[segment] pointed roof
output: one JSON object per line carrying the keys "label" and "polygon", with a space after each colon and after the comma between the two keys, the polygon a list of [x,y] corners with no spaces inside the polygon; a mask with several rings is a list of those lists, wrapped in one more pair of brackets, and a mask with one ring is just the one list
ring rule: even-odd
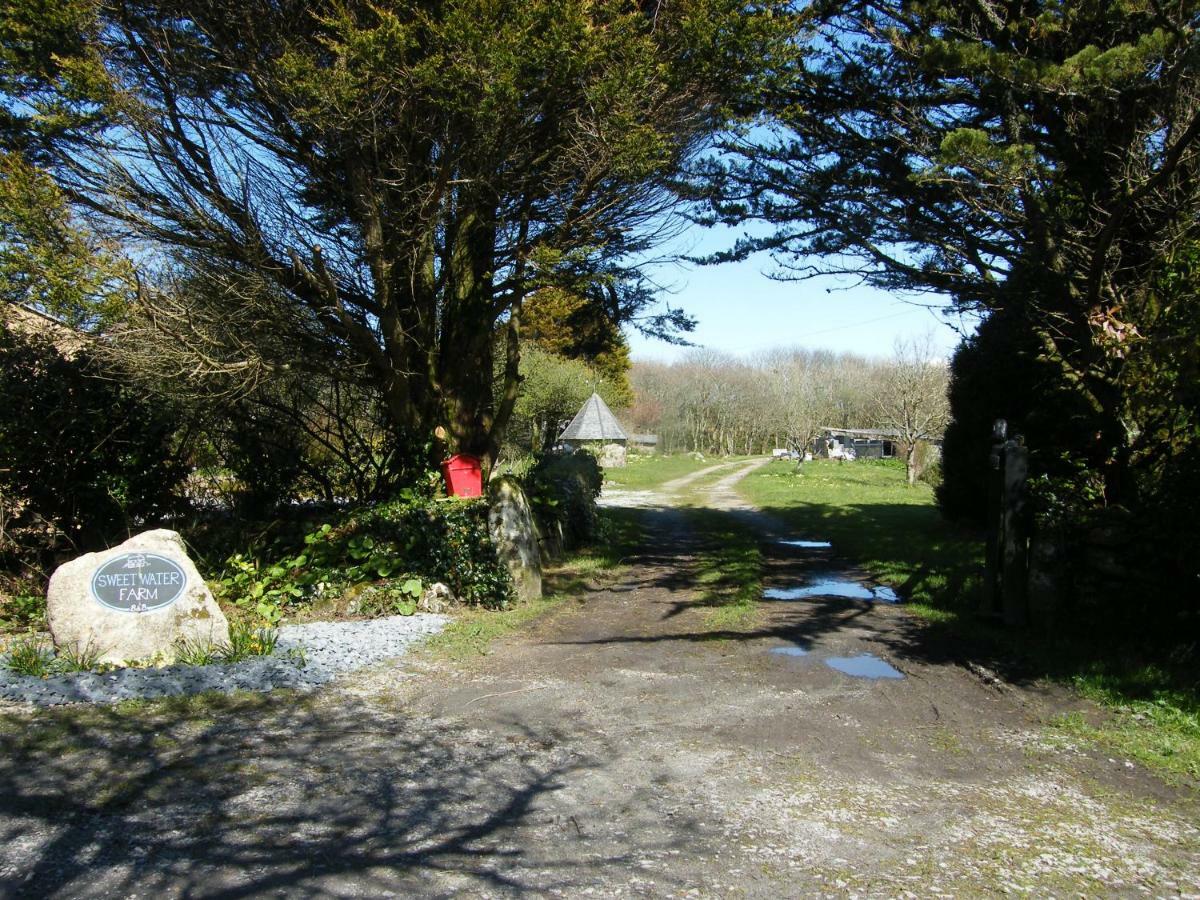
{"label": "pointed roof", "polygon": [[627,441],[628,437],[605,402],[597,393],[593,393],[566,428],[559,436],[558,440],[594,441]]}

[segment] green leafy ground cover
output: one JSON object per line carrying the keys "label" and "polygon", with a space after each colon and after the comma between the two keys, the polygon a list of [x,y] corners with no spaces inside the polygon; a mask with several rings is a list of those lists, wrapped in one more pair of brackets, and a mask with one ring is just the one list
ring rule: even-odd
{"label": "green leafy ground cover", "polygon": [[1121,648],[1095,637],[1091,629],[1062,630],[1055,634],[1007,631],[975,616],[982,582],[983,536],[962,531],[941,518],[928,485],[907,486],[900,463],[864,461],[851,463],[817,460],[797,468],[796,463],[775,462],[746,476],[738,488],[749,501],[793,526],[797,538],[831,540],[836,553],[864,569],[873,579],[896,587],[908,602],[908,610],[929,621],[941,638],[1009,662],[1022,674],[1050,678],[1069,685],[1113,713],[1097,725],[1080,716],[1067,717],[1056,724],[1067,735],[1094,741],[1109,752],[1139,761],[1169,775],[1200,780],[1200,696],[1194,676],[1153,648]]}
{"label": "green leafy ground cover", "polygon": [[620,509],[600,509],[598,513],[596,536],[590,545],[568,555],[543,572],[544,597],[530,602],[517,604],[500,610],[472,607],[457,611],[453,621],[441,632],[425,641],[422,652],[459,662],[490,653],[493,642],[567,602],[580,602],[588,589],[617,577],[628,559],[634,554],[641,543],[644,534],[639,515],[635,511]]}
{"label": "green leafy ground cover", "polygon": [[290,620],[341,616],[350,602],[356,615],[412,614],[424,587],[436,581],[446,583],[467,605],[503,608],[511,602],[511,582],[488,536],[486,503],[479,501],[438,501],[411,497],[346,513],[305,533],[300,540],[292,533],[229,556],[220,577],[213,582],[214,594],[221,603],[274,625],[286,616]]}

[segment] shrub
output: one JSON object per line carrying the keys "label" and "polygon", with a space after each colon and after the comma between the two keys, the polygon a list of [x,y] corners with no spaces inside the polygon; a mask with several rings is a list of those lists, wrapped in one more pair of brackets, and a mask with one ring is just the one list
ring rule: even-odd
{"label": "shrub", "polygon": [[[945,435],[939,504],[948,517],[985,523],[989,482],[996,476],[989,463],[992,420],[1007,419],[1009,436],[1021,435],[1030,451],[1030,511],[1046,574],[1051,577],[1055,619],[1066,631],[1085,626],[1088,634],[1104,632],[1123,644],[1149,635],[1155,641],[1193,638],[1200,626],[1200,594],[1179,587],[1197,583],[1196,548],[1200,507],[1200,451],[1197,379],[1181,374],[1194,371],[1196,342],[1143,339],[1131,344],[1131,359],[1120,383],[1131,399],[1126,427],[1139,432],[1120,480],[1113,480],[1110,453],[1098,440],[1106,423],[1057,374],[1022,321],[1011,314],[994,314],[983,321],[976,335],[961,344],[951,363],[950,399],[953,421]],[[1194,316],[1195,303],[1182,306]]]}
{"label": "shrub", "polygon": [[1007,420],[1009,436],[1022,435],[1034,455],[1031,464],[1035,473],[1066,474],[1052,448],[1083,446],[1089,429],[1089,418],[1078,397],[1065,390],[1039,355],[1039,347],[1012,315],[993,314],[982,322],[976,335],[965,340],[952,357],[949,396],[952,419],[944,434],[941,465],[943,480],[937,495],[939,506],[946,517],[983,526],[986,519],[993,423],[997,419]]}
{"label": "shrub", "polygon": [[304,468],[303,440],[295,424],[278,416],[268,416],[263,411],[248,404],[241,404],[227,412],[228,417],[224,428],[212,428],[212,439],[225,467],[236,476],[236,485],[231,498],[240,517],[258,519],[268,515],[283,502],[298,498],[302,492],[299,488]]}
{"label": "shrub", "polygon": [[918,477],[920,481],[928,485],[936,491],[940,489],[943,479],[941,466],[939,462],[931,462],[922,469]]}
{"label": "shrub", "polygon": [[210,665],[218,661],[220,657],[219,647],[210,641],[181,638],[178,642],[176,648],[176,662],[183,665],[194,666],[203,666]]}
{"label": "shrub", "polygon": [[372,585],[357,597],[357,611],[362,615],[372,618],[394,615],[413,615],[417,610],[417,605],[424,588],[423,584],[419,578],[408,578],[402,581],[393,581],[380,585]]}
{"label": "shrub", "polygon": [[0,624],[13,628],[43,630],[46,623],[46,596],[43,592],[24,582],[19,582],[10,586],[0,586]]}
{"label": "shrub", "polygon": [[305,535],[302,548],[277,542],[257,553],[233,555],[227,562],[226,573],[217,586],[221,599],[255,611],[259,617],[274,625],[287,609],[357,585],[372,584],[396,602],[366,604],[365,611],[380,614],[406,611],[421,583],[443,582],[466,604],[500,608],[509,604],[512,596],[511,579],[492,542],[487,524],[487,507],[483,501],[433,501],[409,495],[403,499],[351,512],[336,524],[327,523]]}
{"label": "shrub", "polygon": [[585,451],[564,454],[558,453],[544,455],[530,471],[526,479],[527,492],[540,525],[545,531],[561,535],[566,546],[577,546],[591,540],[595,536],[597,521],[596,499],[600,494],[603,483],[603,472],[595,457]]}
{"label": "shrub", "polygon": [[85,549],[100,546],[124,531],[131,523],[156,517],[170,510],[176,502],[175,490],[186,472],[175,451],[176,422],[170,408],[149,402],[118,381],[107,379],[84,347],[66,356],[48,338],[21,334],[0,325],[0,465],[0,501],[7,507],[0,515],[0,552],[11,558],[43,557],[62,547]]}
{"label": "shrub", "polygon": [[234,621],[229,628],[229,643],[216,649],[216,661],[224,663],[235,663],[256,656],[270,656],[275,650],[278,639],[278,632],[275,628],[257,627],[243,621]]}
{"label": "shrub", "polygon": [[65,673],[95,671],[106,667],[99,661],[103,654],[102,650],[90,641],[85,644],[71,644],[58,649],[58,655],[52,667],[55,673]]}

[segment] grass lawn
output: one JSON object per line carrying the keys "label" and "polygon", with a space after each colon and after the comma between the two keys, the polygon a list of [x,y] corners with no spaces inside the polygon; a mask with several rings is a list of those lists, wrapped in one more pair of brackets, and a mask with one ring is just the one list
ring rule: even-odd
{"label": "grass lawn", "polygon": [[1095,741],[1108,752],[1133,759],[1194,784],[1200,781],[1200,695],[1195,678],[1170,672],[1152,650],[1132,651],[1080,628],[1079,633],[1048,634],[1009,631],[975,616],[983,572],[983,536],[960,530],[941,518],[928,485],[907,486],[901,463],[862,461],[851,463],[817,460],[797,468],[795,463],[774,462],[748,475],[738,488],[749,501],[792,525],[796,538],[831,540],[835,553],[900,591],[912,612],[928,621],[951,641],[1027,677],[1046,677],[1069,685],[1113,712],[1106,722],[1095,725],[1076,715],[1054,724],[1067,736]]}
{"label": "grass lawn", "polygon": [[831,541],[836,554],[862,567],[875,579],[896,588],[918,614],[937,621],[956,614],[974,603],[982,586],[983,536],[963,532],[943,520],[934,504],[932,488],[922,483],[910,487],[905,481],[903,464],[896,461],[860,461],[847,463],[817,459],[798,468],[795,462],[775,461],[759,469],[740,482],[739,490],[750,502],[792,525],[796,538]]}
{"label": "grass lawn", "polygon": [[626,489],[637,490],[656,488],[666,482],[723,463],[750,458],[746,457],[706,457],[702,460],[698,460],[689,455],[655,455],[630,454],[626,467],[605,469],[605,481]]}

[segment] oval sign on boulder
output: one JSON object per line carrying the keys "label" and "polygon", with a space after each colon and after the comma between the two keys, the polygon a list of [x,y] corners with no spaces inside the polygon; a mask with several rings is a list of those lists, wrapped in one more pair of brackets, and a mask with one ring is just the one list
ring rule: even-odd
{"label": "oval sign on boulder", "polygon": [[180,535],[168,530],[153,530],[134,536],[114,549],[84,555],[59,567],[51,577],[47,595],[47,620],[56,647],[97,651],[101,662],[121,664],[131,661],[173,662],[182,643],[222,646],[230,641],[227,621],[188,554]]}
{"label": "oval sign on boulder", "polygon": [[151,553],[126,553],[109,560],[95,570],[91,582],[92,597],[100,604],[110,609],[138,613],[164,608],[175,602],[182,594],[187,584],[187,575],[179,564],[168,557]]}

